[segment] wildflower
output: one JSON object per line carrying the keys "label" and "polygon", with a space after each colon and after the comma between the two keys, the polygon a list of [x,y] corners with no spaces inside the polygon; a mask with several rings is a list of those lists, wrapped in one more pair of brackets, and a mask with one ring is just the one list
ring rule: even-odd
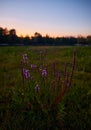
{"label": "wildflower", "polygon": [[42,71],[42,66],[41,64],[39,70]]}
{"label": "wildflower", "polygon": [[57,81],[58,91],[60,91],[61,79],[61,72],[59,72],[61,71],[57,72]]}
{"label": "wildflower", "polygon": [[31,68],[34,69],[38,68],[37,67],[37,65],[31,64]]}
{"label": "wildflower", "polygon": [[24,63],[27,63],[28,58],[26,53],[25,55],[24,53],[23,58]]}
{"label": "wildflower", "polygon": [[73,59],[74,57],[74,63],[73,61],[75,67],[76,59],[76,49],[74,49],[74,53],[73,57],[74,55]]}
{"label": "wildflower", "polygon": [[69,86],[71,86],[71,84],[74,72],[76,61],[76,49],[74,49],[73,58],[73,66],[72,67],[70,79]]}
{"label": "wildflower", "polygon": [[46,69],[43,69],[42,72],[42,76],[45,77],[47,76],[47,72]]}
{"label": "wildflower", "polygon": [[60,79],[61,75],[60,70],[57,74],[58,79]]}
{"label": "wildflower", "polygon": [[26,79],[29,79],[30,78],[30,74],[28,69],[24,69],[23,67],[23,74]]}
{"label": "wildflower", "polygon": [[55,81],[53,79],[50,84],[50,88],[53,92],[54,91],[55,85]]}
{"label": "wildflower", "polygon": [[35,87],[35,91],[38,93],[40,89],[39,85],[37,84]]}

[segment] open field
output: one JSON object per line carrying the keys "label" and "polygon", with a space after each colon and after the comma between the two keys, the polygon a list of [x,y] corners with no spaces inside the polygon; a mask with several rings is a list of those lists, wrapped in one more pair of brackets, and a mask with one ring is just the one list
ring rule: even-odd
{"label": "open field", "polygon": [[[51,46],[43,47],[44,46],[38,47],[25,46],[21,47],[0,47],[0,130],[51,130],[49,129],[56,130],[90,130],[91,128],[91,47],[59,47],[54,46],[50,47]],[[51,72],[52,70],[50,66],[54,63],[55,63],[55,70],[56,72],[60,71],[62,75],[62,79],[63,81],[65,77],[63,77],[64,73],[65,66],[66,62],[67,64],[68,77],[70,77],[70,74],[72,66],[73,56],[73,52],[74,48],[76,48],[76,64],[73,77],[71,86],[69,90],[65,94],[60,102],[58,102],[57,107],[54,107],[50,105],[53,100],[55,97],[56,90],[52,90],[54,91],[52,93],[49,89],[51,80],[51,78],[53,82],[54,80],[51,76]],[[25,80],[25,78],[23,82],[21,70],[22,69],[21,62],[23,54],[27,54],[28,56],[28,60],[29,64],[35,64],[39,66],[41,59],[40,51],[41,51],[46,54],[42,57],[43,64],[48,67],[48,69],[50,73],[46,80],[45,79],[45,84],[42,84],[42,77],[39,76],[39,71],[35,70],[30,72],[34,76],[34,80],[28,80],[30,81]],[[43,92],[41,96],[37,94],[37,97],[34,89],[36,84],[38,84],[39,82],[40,89],[40,93]],[[44,103],[48,106],[47,107],[43,106],[43,110],[40,106],[44,105],[43,103]],[[46,86],[47,90],[42,89],[43,85]],[[30,69],[28,64],[27,68],[29,68]],[[27,66],[25,64],[24,67],[26,67]],[[63,85],[60,87],[64,87]]]}

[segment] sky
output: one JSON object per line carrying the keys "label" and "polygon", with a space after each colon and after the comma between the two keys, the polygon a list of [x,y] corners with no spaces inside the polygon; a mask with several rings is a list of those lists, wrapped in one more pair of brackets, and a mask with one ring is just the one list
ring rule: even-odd
{"label": "sky", "polygon": [[0,27],[6,28],[9,29],[15,28],[16,30],[17,35],[21,36],[22,35],[24,36],[29,35],[30,37],[34,35],[35,31],[43,35],[41,36],[45,36],[46,34],[52,37],[71,36],[76,36],[80,35],[84,36],[91,35],[91,0],[0,0]]}

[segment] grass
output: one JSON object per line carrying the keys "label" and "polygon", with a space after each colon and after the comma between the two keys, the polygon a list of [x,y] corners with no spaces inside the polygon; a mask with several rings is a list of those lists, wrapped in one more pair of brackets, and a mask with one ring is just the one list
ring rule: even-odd
{"label": "grass", "polygon": [[[71,87],[68,92],[64,95],[62,99],[57,105],[57,107],[52,106],[48,108],[46,108],[45,104],[40,104],[44,101],[49,104],[49,96],[51,102],[55,96],[55,91],[52,92],[51,97],[50,96],[49,87],[50,85],[51,75],[49,77],[47,80],[47,88],[41,96],[36,95],[35,90],[34,92],[34,87],[38,82],[41,90],[43,85],[41,81],[42,80],[37,71],[31,71],[31,72],[35,78],[36,77],[33,81],[29,83],[29,82],[25,80],[24,83],[22,82],[21,67],[20,62],[24,53],[28,53],[27,54],[29,58],[29,63],[39,65],[40,59],[40,52],[41,50],[46,52],[46,58],[44,54],[45,61],[43,61],[48,67],[48,68],[51,74],[51,68],[50,67],[54,61],[56,66],[56,71],[61,71],[62,75],[64,74],[65,63],[67,63],[68,69],[68,73],[69,75],[72,67],[73,53],[74,47],[48,47],[50,46],[44,47],[25,47],[0,47],[0,122],[1,122],[0,126],[0,130],[51,130],[49,129],[57,130],[61,130],[59,129],[66,130],[78,130],[76,129],[85,130],[90,130],[91,128],[91,73],[91,47],[76,47],[77,54],[76,59],[76,65],[74,73],[74,75]],[[43,105],[43,109],[39,106]],[[32,102],[32,107],[31,105]]]}

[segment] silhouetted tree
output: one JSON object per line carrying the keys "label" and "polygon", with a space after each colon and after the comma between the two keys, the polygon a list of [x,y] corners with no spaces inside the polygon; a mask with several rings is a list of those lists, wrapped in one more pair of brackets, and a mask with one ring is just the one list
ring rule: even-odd
{"label": "silhouetted tree", "polygon": [[91,35],[87,36],[86,38],[80,35],[79,34],[78,38],[72,37],[59,37],[53,38],[48,35],[47,35],[43,37],[40,33],[36,32],[33,34],[35,35],[30,38],[28,35],[24,37],[22,36],[18,37],[16,33],[16,30],[15,29],[11,29],[9,30],[6,28],[4,28],[0,27],[0,44],[8,43],[10,45],[22,44],[27,45],[56,45],[54,46],[59,45],[57,46],[62,45],[75,45],[77,43],[82,45],[91,44]]}
{"label": "silhouetted tree", "polygon": [[6,27],[3,31],[4,36],[5,35],[9,35],[9,32],[7,28]]}
{"label": "silhouetted tree", "polygon": [[0,42],[3,43],[3,44],[8,42],[8,38],[9,32],[6,27],[5,29],[4,29],[0,27]]}
{"label": "silhouetted tree", "polygon": [[16,36],[16,30],[15,29],[11,29],[9,32],[10,36]]}
{"label": "silhouetted tree", "polygon": [[91,44],[91,35],[88,35],[86,39],[87,40],[87,44]]}
{"label": "silhouetted tree", "polygon": [[36,32],[35,31],[34,38],[34,43],[37,45],[41,45],[42,43],[42,35],[40,33]]}
{"label": "silhouetted tree", "polygon": [[4,42],[3,41],[3,31],[4,31],[2,27],[0,27],[0,43]]}
{"label": "silhouetted tree", "polygon": [[29,36],[28,35],[24,37],[23,40],[24,45],[31,45],[31,41]]}
{"label": "silhouetted tree", "polygon": [[16,34],[16,30],[15,29],[11,29],[9,32],[9,44],[12,45],[16,44],[18,39],[17,35]]}
{"label": "silhouetted tree", "polygon": [[82,36],[80,34],[77,39],[77,43],[83,45],[87,44],[86,40],[87,39]]}
{"label": "silhouetted tree", "polygon": [[0,28],[0,36],[1,38],[4,34],[4,30],[1,26]]}

